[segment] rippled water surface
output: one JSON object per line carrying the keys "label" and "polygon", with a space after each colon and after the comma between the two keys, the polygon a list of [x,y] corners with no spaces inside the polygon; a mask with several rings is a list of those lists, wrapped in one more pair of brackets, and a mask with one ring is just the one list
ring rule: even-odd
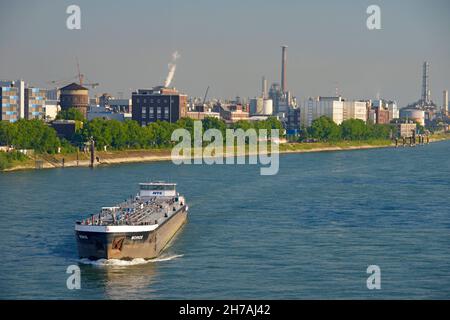
{"label": "rippled water surface", "polygon": [[[74,168],[6,173],[0,174],[0,299],[70,299],[183,299],[240,298],[244,299],[367,298],[450,298],[450,142],[441,142],[422,147],[281,155],[279,175],[273,176],[259,176],[259,167],[246,165],[204,165],[176,166],[169,162],[117,165],[92,169]],[[135,193],[138,183],[151,179],[177,181],[179,192],[186,196],[190,209],[190,219],[163,255],[155,261],[103,261],[92,263],[78,260],[73,229],[73,222],[104,206],[112,205]],[[366,288],[366,270],[369,265],[378,265],[381,269],[382,290],[371,291]],[[66,286],[66,268],[74,263],[81,267],[81,290],[68,290]]]}

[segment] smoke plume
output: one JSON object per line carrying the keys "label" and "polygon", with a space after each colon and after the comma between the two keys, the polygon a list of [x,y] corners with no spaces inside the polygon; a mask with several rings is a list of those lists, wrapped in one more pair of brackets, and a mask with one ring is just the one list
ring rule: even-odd
{"label": "smoke plume", "polygon": [[169,72],[165,81],[164,87],[169,87],[173,79],[175,73],[176,67],[176,62],[178,58],[180,58],[178,51],[175,51],[172,55],[172,60],[168,65]]}

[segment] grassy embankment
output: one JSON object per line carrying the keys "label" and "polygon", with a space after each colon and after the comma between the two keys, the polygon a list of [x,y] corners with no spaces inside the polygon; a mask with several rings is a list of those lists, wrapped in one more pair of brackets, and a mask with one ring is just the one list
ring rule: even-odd
{"label": "grassy embankment", "polygon": [[430,136],[430,141],[433,142],[437,141],[450,140],[450,132],[445,132],[447,133],[436,133]]}
{"label": "grassy embankment", "polygon": [[25,165],[30,165],[33,161],[27,156],[21,153],[17,152],[12,152],[8,153],[0,151],[0,171],[2,171],[13,167]]}
{"label": "grassy embankment", "polygon": [[[39,154],[35,156],[29,157],[16,153],[8,154],[0,151],[0,171],[9,170],[32,169],[36,167],[36,160],[43,160],[43,168],[62,167],[63,158],[65,166],[85,166],[89,165],[90,155],[81,152],[77,153],[57,154],[53,155],[43,154]],[[305,143],[286,143],[279,146],[279,153],[299,153],[304,152],[327,151],[347,150],[373,148],[380,147],[387,147],[393,145],[390,140],[370,140],[366,141],[345,141],[327,142]],[[105,164],[109,164],[127,162],[136,162],[170,160],[171,152],[170,148],[161,149],[123,150],[100,151],[96,152],[96,157],[100,158],[100,163]],[[438,141],[450,139],[450,133],[439,133],[431,136],[430,141]]]}
{"label": "grassy embankment", "polygon": [[393,143],[389,140],[368,140],[366,141],[346,141],[326,142],[304,143],[288,143],[280,145],[280,152],[298,152],[305,151],[303,152],[312,151],[325,151],[328,149],[334,150],[339,149],[345,150],[346,149],[364,148],[389,146]]}

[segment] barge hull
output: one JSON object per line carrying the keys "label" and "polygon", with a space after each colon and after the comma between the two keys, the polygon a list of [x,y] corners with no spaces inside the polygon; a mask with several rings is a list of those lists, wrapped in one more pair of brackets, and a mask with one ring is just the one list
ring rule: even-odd
{"label": "barge hull", "polygon": [[187,220],[187,208],[184,207],[171,216],[154,230],[150,231],[116,232],[111,233],[101,232],[75,231],[77,241],[79,256],[81,258],[87,258],[92,260],[105,259],[122,259],[129,260],[137,258],[151,259],[155,258],[164,250],[168,243]]}

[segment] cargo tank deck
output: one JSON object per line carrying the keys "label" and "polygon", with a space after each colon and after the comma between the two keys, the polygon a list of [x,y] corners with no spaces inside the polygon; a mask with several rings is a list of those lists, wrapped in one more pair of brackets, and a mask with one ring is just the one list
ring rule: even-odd
{"label": "cargo tank deck", "polygon": [[120,225],[137,226],[159,224],[174,212],[178,211],[185,204],[181,201],[177,203],[176,198],[168,197],[151,197],[144,200],[142,199],[130,199],[121,203],[120,203],[113,207],[105,207],[99,212],[86,219],[76,222],[80,225],[99,226],[122,226]]}

